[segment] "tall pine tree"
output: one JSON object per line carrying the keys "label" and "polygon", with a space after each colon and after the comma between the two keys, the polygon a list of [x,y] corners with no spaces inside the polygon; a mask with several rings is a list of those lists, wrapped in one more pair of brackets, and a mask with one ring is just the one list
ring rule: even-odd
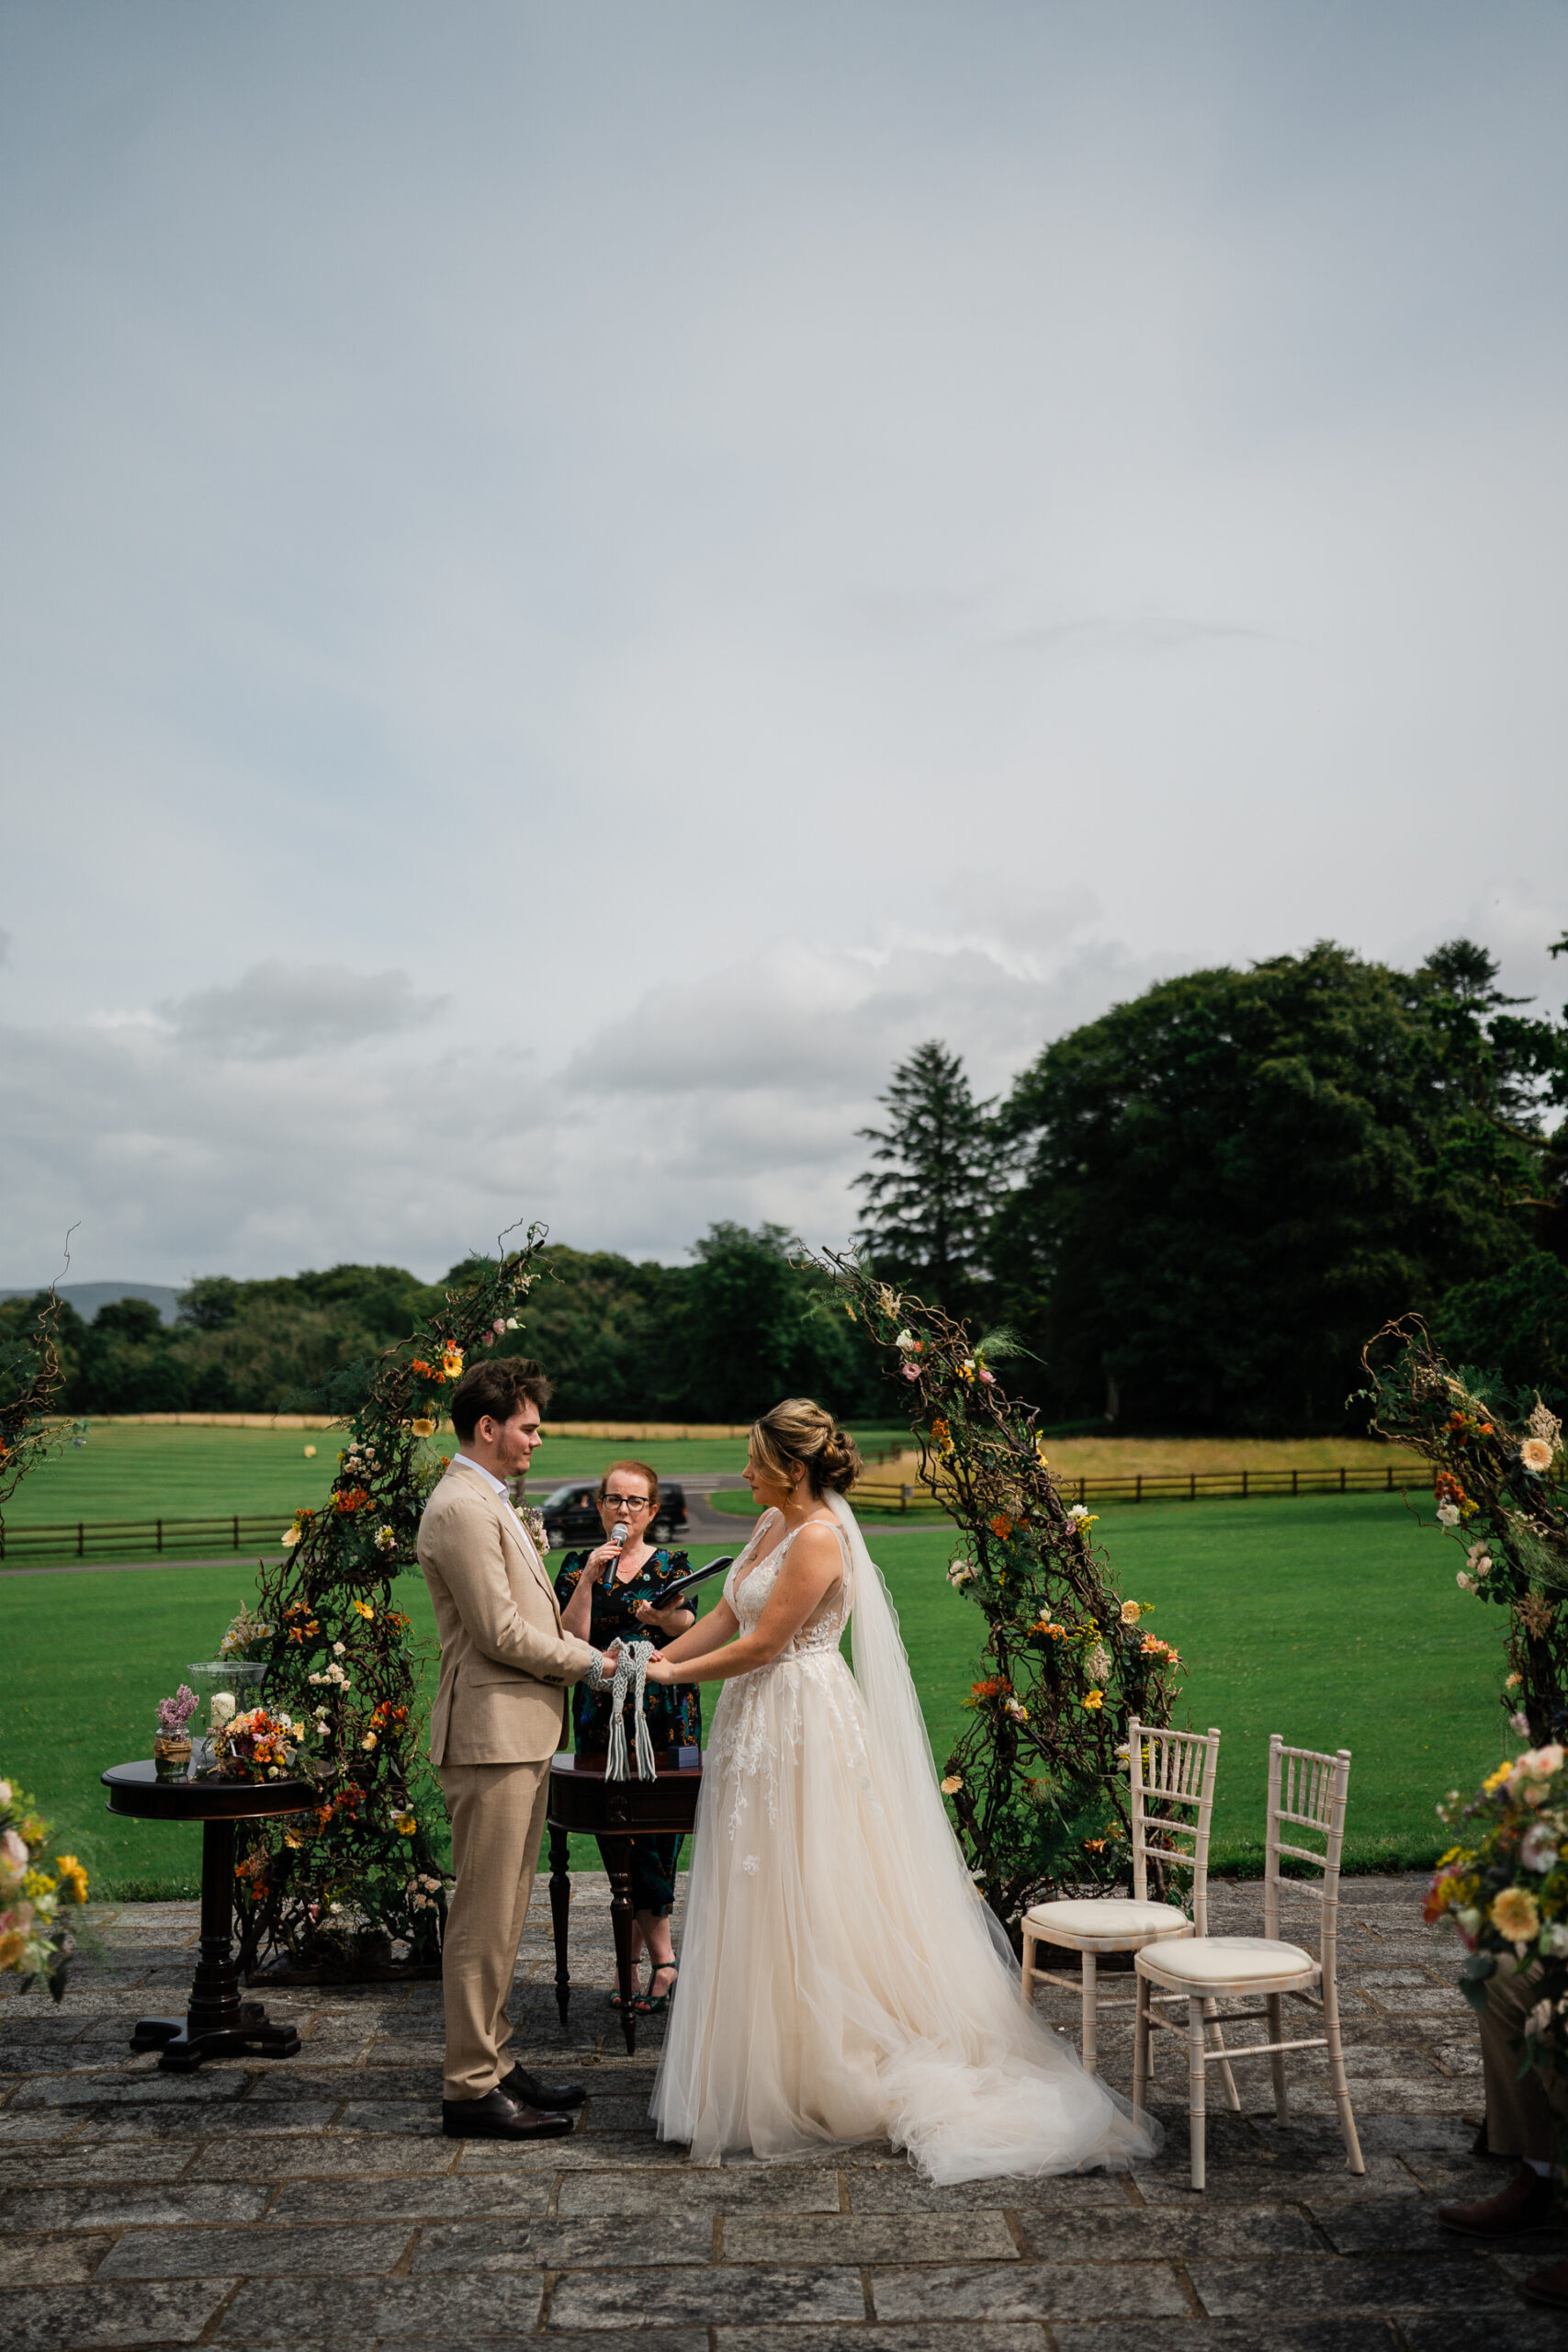
{"label": "tall pine tree", "polygon": [[957,1316],[972,1310],[984,1271],[985,1233],[995,1201],[998,1148],[989,1122],[990,1102],[976,1102],[960,1057],[931,1039],[897,1068],[887,1091],[879,1098],[890,1114],[886,1128],[857,1130],[860,1138],[874,1145],[873,1166],[853,1181],[865,1196],[863,1221],[856,1238],[880,1275]]}

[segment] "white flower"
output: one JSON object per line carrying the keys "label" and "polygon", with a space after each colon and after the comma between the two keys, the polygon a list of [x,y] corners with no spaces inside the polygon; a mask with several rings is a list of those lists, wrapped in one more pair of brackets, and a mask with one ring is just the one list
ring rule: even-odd
{"label": "white flower", "polygon": [[1446,1502],[1438,1507],[1436,1516],[1439,1523],[1450,1528],[1458,1523],[1461,1516],[1459,1510],[1453,1503]]}
{"label": "white flower", "polygon": [[899,1351],[906,1353],[915,1351],[919,1344],[910,1331],[906,1328],[897,1334],[895,1344]]}
{"label": "white flower", "polygon": [[1070,1505],[1067,1515],[1070,1519],[1080,1520],[1089,1516],[1086,1506],[1079,1504]]}
{"label": "white flower", "polygon": [[1553,1450],[1551,1443],[1540,1437],[1532,1437],[1521,1442],[1520,1458],[1523,1468],[1542,1476],[1550,1469]]}
{"label": "white flower", "polygon": [[1527,2017],[1524,2030],[1527,2037],[1535,2037],[1544,2032],[1551,2022],[1553,2012],[1553,2004],[1550,1998],[1543,1998],[1533,2007]]}
{"label": "white flower", "polygon": [[1549,1823],[1538,1820],[1532,1823],[1520,1840],[1519,1857],[1524,1868],[1531,1871],[1543,1874],[1551,1870],[1558,1859],[1559,1851],[1556,1834]]}
{"label": "white flower", "polygon": [[1472,1906],[1467,1906],[1456,1910],[1453,1915],[1457,1924],[1464,1934],[1472,1938],[1477,1935],[1483,1923],[1483,1915],[1479,1909]]}
{"label": "white flower", "polygon": [[343,1657],[345,1653],[345,1644],[341,1640],[336,1640],[332,1645],[333,1655],[337,1657]]}
{"label": "white flower", "polygon": [[1522,1711],[1515,1711],[1508,1718],[1509,1728],[1517,1736],[1525,1737],[1529,1736],[1530,1727],[1528,1717]]}
{"label": "white flower", "polygon": [[1102,1687],[1110,1679],[1112,1662],[1108,1652],[1101,1644],[1097,1644],[1089,1653],[1085,1660],[1085,1671],[1092,1684]]}
{"label": "white flower", "polygon": [[956,1590],[973,1578],[975,1572],[972,1566],[964,1559],[956,1557],[950,1561],[946,1574],[951,1586]]}
{"label": "white flower", "polygon": [[1541,1931],[1540,1943],[1544,1952],[1551,1957],[1562,1957],[1568,1954],[1568,1925],[1561,1921],[1551,1921],[1544,1925]]}
{"label": "white flower", "polygon": [[1473,1591],[1475,1588],[1474,1580],[1464,1569],[1456,1573],[1456,1582],[1459,1587],[1466,1590]]}

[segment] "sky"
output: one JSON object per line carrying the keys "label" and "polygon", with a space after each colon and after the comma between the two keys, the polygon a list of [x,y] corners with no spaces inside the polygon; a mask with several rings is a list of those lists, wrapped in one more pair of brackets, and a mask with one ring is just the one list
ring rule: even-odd
{"label": "sky", "polygon": [[55,1272],[70,1227],[72,1278],[164,1281],[382,1260],[433,1276],[520,1217],[574,1245],[676,1261],[716,1217],[783,1222],[813,1244],[847,1237],[877,1096],[900,1057],[937,1035],[991,1094],[1054,1037],[1177,971],[1299,951],[1321,937],[1404,964],[1461,932],[1490,945],[1510,987],[1557,1008],[1566,976],[1545,951],[1568,925],[1568,799],[1562,786],[1568,526],[1568,11],[1558,1],[1247,0],[767,0],[707,6],[320,0],[217,10],[177,0],[0,0],[0,1286]]}

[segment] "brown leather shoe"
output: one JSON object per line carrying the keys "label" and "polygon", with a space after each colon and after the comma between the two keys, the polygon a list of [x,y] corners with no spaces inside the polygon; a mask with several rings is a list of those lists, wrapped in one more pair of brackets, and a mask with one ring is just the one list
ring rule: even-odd
{"label": "brown leather shoe", "polygon": [[1563,2261],[1537,2273],[1523,2281],[1522,2291],[1531,2301],[1551,2308],[1568,2311],[1568,2261]]}
{"label": "brown leather shoe", "polygon": [[571,2134],[572,2120],[565,2114],[544,2112],[516,2103],[499,2086],[481,2098],[457,2101],[443,2100],[443,2130],[445,2136],[470,2136],[521,2141],[545,2140]]}
{"label": "brown leather shoe", "polygon": [[1498,2193],[1467,2205],[1438,2208],[1438,2220],[1447,2228],[1477,2239],[1499,2240],[1549,2228],[1552,2223],[1555,2198],[1553,2180],[1522,2165],[1511,2181]]}
{"label": "brown leather shoe", "polygon": [[516,2104],[543,2112],[562,2112],[582,2106],[588,2097],[585,2086],[541,2080],[516,2062],[497,2086]]}

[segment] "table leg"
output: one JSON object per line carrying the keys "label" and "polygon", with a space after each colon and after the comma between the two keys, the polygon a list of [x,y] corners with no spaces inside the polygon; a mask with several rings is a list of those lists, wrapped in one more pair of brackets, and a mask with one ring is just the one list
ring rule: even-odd
{"label": "table leg", "polygon": [[636,1972],[632,1958],[633,1917],[630,1873],[630,1839],[604,1838],[601,1842],[606,1859],[612,1895],[611,1913],[623,2028],[627,2055],[635,2054],[637,2021],[634,2005],[637,1991]]}
{"label": "table leg", "polygon": [[569,1871],[570,1845],[568,1832],[551,1824],[549,1834],[550,1879],[549,1889],[556,1965],[555,1984],[559,2022],[563,2032],[567,2028],[570,1986],[568,1951],[570,1885]]}
{"label": "table leg", "polygon": [[299,2037],[294,2026],[268,2024],[263,2005],[239,1999],[240,1972],[232,1955],[231,1912],[235,1840],[234,1820],[208,1820],[203,1826],[200,1955],[185,2018],[144,2018],[136,2024],[130,2045],[134,2052],[160,2048],[160,2071],[190,2072],[207,2056],[249,2054],[285,2058],[299,2051]]}

